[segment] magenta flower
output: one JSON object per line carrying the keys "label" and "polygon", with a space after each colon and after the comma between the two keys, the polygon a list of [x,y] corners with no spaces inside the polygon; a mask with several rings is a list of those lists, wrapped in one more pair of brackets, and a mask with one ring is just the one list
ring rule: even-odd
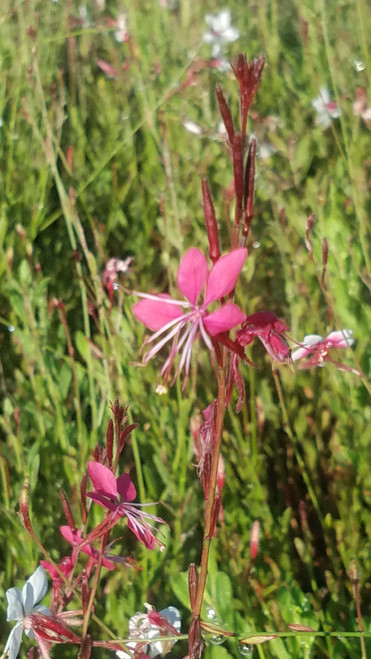
{"label": "magenta flower", "polygon": [[[99,559],[99,552],[93,548],[92,548],[90,544],[84,544],[81,548],[79,547],[84,541],[81,530],[77,530],[73,531],[69,526],[65,525],[60,527],[60,531],[65,540],[73,546],[75,550],[80,549],[81,552],[86,554],[96,563]],[[103,557],[102,565],[108,569],[112,571],[115,567],[114,563],[107,559]]]}
{"label": "magenta flower", "polygon": [[[177,300],[166,294],[154,295],[135,292],[139,297],[146,298],[133,305],[134,316],[155,333],[144,343],[153,344],[144,357],[145,364],[156,355],[167,342],[172,341],[170,353],[162,368],[161,373],[165,381],[169,378],[174,357],[182,352],[175,377],[184,370],[187,378],[189,373],[192,349],[198,331],[209,350],[213,352],[213,345],[210,337],[226,332],[243,322],[245,315],[238,306],[230,301],[211,313],[207,309],[214,302],[220,300],[233,291],[247,254],[246,248],[239,248],[220,258],[209,271],[206,256],[197,248],[192,248],[187,251],[182,260],[178,271],[177,280],[179,290],[188,301]],[[203,302],[197,301],[205,288]]]}
{"label": "magenta flower", "polygon": [[352,338],[352,330],[344,329],[345,330],[333,331],[324,339],[318,335],[309,335],[305,336],[302,345],[292,353],[292,361],[296,361],[302,359],[306,359],[303,363],[299,365],[299,369],[305,369],[317,366],[323,367],[326,361],[333,363],[339,368],[343,370],[348,370],[360,374],[354,369],[347,367],[332,359],[329,354],[330,349],[343,349],[351,346],[354,342]]}
{"label": "magenta flower", "polygon": [[128,474],[121,474],[117,479],[111,470],[100,463],[91,460],[88,464],[88,472],[95,491],[87,493],[87,496],[100,505],[111,511],[111,515],[108,516],[108,523],[105,527],[106,531],[113,526],[121,517],[126,516],[128,521],[128,525],[139,541],[143,543],[147,548],[153,550],[157,544],[162,549],[163,545],[154,535],[151,530],[155,528],[151,521],[165,523],[162,519],[148,513],[143,512],[140,508],[147,504],[140,504],[130,503],[136,498],[136,489]]}
{"label": "magenta flower", "polygon": [[290,359],[290,349],[285,338],[285,332],[289,329],[273,312],[267,311],[255,313],[247,317],[237,335],[237,342],[242,346],[248,345],[253,341],[254,337],[258,337],[263,344],[266,350],[276,361],[283,362],[288,362]]}

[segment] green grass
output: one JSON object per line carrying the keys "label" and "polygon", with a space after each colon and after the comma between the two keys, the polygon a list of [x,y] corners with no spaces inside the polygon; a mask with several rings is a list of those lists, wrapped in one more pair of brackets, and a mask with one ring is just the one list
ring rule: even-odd
{"label": "green grass", "polygon": [[[181,607],[184,632],[189,624],[184,575],[190,563],[199,561],[202,536],[202,497],[194,466],[190,420],[216,396],[215,380],[203,349],[198,354],[201,366],[185,397],[177,384],[161,397],[154,390],[161,359],[141,370],[135,366],[144,334],[131,313],[133,299],[118,291],[112,307],[100,281],[106,260],[133,254],[134,266],[125,286],[142,291],[173,289],[180,256],[191,244],[207,249],[202,212],[200,176],[208,176],[219,219],[224,220],[224,251],[228,248],[225,196],[233,174],[224,141],[214,139],[220,119],[213,89],[220,83],[237,118],[238,98],[234,78],[203,65],[211,50],[202,40],[205,14],[225,6],[181,0],[173,9],[162,9],[156,0],[128,2],[130,43],[116,43],[111,20],[125,5],[108,0],[101,14],[93,1],[87,2],[88,24],[81,21],[77,1],[3,0],[0,21],[0,334],[1,345],[0,546],[0,648],[11,629],[6,622],[6,588],[25,582],[41,557],[17,517],[19,491],[26,476],[31,477],[32,519],[40,539],[56,560],[68,551],[57,527],[64,522],[57,491],[63,487],[78,515],[79,485],[92,449],[104,440],[110,402],[117,395],[139,426],[123,456],[121,470],[131,470],[141,500],[162,501],[155,509],[170,523],[165,553],[147,552],[124,535],[122,554],[131,550],[144,569],[135,573],[119,568],[107,577],[97,598],[97,613],[119,638],[126,635],[128,618],[150,601],[160,610],[171,603]],[[246,403],[238,416],[230,407],[223,439],[226,479],[223,500],[226,521],[214,542],[208,598],[225,628],[239,633],[286,630],[289,623],[302,623],[338,637],[279,638],[256,649],[258,657],[361,657],[360,639],[343,636],[358,629],[350,568],[353,559],[358,567],[364,631],[371,632],[369,579],[371,570],[370,373],[371,276],[370,225],[370,128],[351,112],[357,86],[365,86],[371,106],[369,39],[371,20],[365,1],[252,0],[247,4],[233,1],[228,5],[242,37],[229,47],[228,57],[244,51],[251,58],[264,52],[267,62],[248,129],[274,148],[269,158],[257,160],[256,203],[247,263],[237,288],[237,300],[247,313],[270,308],[290,326],[290,335],[300,342],[306,333],[326,334],[333,329],[353,328],[356,345],[339,356],[345,363],[364,372],[364,380],[327,364],[327,368],[301,372],[284,366],[274,377],[269,359],[258,344],[250,353],[259,368],[242,367],[247,388]],[[326,132],[316,125],[311,100],[327,85],[343,111]],[[262,528],[260,552],[248,576],[250,530],[257,518]],[[211,648],[204,655],[212,659],[241,656],[234,640]],[[306,216],[317,215],[311,236],[313,260],[305,246]],[[328,240],[329,254],[324,288],[320,287],[323,237]],[[199,137],[186,132],[181,122],[186,118],[197,122],[205,132]],[[111,63],[118,72],[109,79],[97,65],[98,58]],[[55,650],[55,656],[76,656],[76,650]],[[362,58],[365,69],[357,73],[352,61]],[[66,323],[55,304],[54,300],[63,300]],[[180,644],[173,649],[174,658],[187,652]],[[193,66],[192,85],[182,85]],[[307,41],[303,40],[303,21],[307,22]],[[96,658],[109,653],[95,650]]]}

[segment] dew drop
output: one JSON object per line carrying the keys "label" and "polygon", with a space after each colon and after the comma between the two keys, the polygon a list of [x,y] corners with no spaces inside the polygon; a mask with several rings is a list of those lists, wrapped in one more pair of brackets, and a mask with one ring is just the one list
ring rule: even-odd
{"label": "dew drop", "polygon": [[245,656],[252,655],[254,651],[254,646],[249,644],[239,644],[238,648],[241,655]]}
{"label": "dew drop", "polygon": [[223,635],[219,635],[215,634],[208,639],[211,644],[216,645],[220,645],[225,642],[225,638]]}
{"label": "dew drop", "polygon": [[7,330],[11,333],[13,333],[15,331],[15,327],[13,325],[9,325],[7,328]]}
{"label": "dew drop", "polygon": [[363,60],[359,58],[355,58],[357,59],[354,59],[353,64],[354,68],[357,73],[361,72],[365,70],[366,66]]}
{"label": "dew drop", "polygon": [[208,606],[207,607],[207,612],[206,616],[208,620],[216,620],[217,618],[216,612],[212,607]]}
{"label": "dew drop", "polygon": [[254,249],[258,249],[261,245],[262,244],[258,241],[254,241],[252,245],[252,246]]}

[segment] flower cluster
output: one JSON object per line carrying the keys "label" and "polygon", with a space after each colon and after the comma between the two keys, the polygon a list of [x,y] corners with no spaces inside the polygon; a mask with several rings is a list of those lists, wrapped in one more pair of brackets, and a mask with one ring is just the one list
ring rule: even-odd
{"label": "flower cluster", "polygon": [[[105,446],[97,446],[94,452],[94,460],[89,461],[81,486],[81,518],[83,522],[81,528],[77,528],[67,496],[61,491],[61,502],[68,523],[60,527],[61,536],[72,546],[71,554],[63,557],[58,564],[45,559],[24,585],[22,591],[14,587],[9,589],[6,594],[8,602],[7,619],[17,621],[6,642],[3,656],[16,659],[20,648],[23,631],[37,642],[39,654],[45,659],[49,659],[51,646],[56,643],[71,643],[79,646],[87,644],[86,637],[77,635],[69,628],[73,625],[83,626],[82,616],[89,615],[90,609],[86,606],[88,601],[94,597],[99,578],[89,579],[94,575],[98,577],[102,567],[112,571],[117,564],[127,567],[138,567],[133,559],[111,554],[108,550],[112,542],[108,544],[109,534],[117,523],[126,517],[128,527],[139,541],[148,549],[164,548],[156,536],[156,524],[165,524],[162,519],[143,510],[147,504],[135,503],[136,489],[128,473],[123,473],[116,478],[113,470],[123,449],[127,438],[135,425],[127,425],[125,410],[116,400],[113,406],[114,420],[108,423]],[[105,508],[107,512],[102,522],[87,533],[88,499]],[[31,535],[35,536],[28,513],[27,487],[23,487],[20,501],[20,514],[25,527]],[[38,603],[47,593],[46,570],[52,579],[52,592],[50,609]],[[118,651],[123,645],[110,641],[92,640],[90,645]],[[81,596],[82,611],[64,610],[77,593]],[[80,554],[87,556],[83,569],[79,569]],[[89,476],[94,489],[86,493],[86,485]],[[92,544],[100,539],[100,551]],[[152,620],[153,624],[162,629],[158,620]],[[114,454],[114,441],[116,437],[116,458]]]}

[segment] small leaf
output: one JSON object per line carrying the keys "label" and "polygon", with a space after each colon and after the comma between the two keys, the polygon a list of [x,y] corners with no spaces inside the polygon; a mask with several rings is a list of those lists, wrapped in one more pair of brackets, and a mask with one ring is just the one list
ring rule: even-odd
{"label": "small leaf", "polygon": [[245,644],[256,645],[264,643],[272,640],[278,637],[274,634],[270,634],[272,635],[260,635],[248,636],[244,638],[239,640],[239,644]]}

